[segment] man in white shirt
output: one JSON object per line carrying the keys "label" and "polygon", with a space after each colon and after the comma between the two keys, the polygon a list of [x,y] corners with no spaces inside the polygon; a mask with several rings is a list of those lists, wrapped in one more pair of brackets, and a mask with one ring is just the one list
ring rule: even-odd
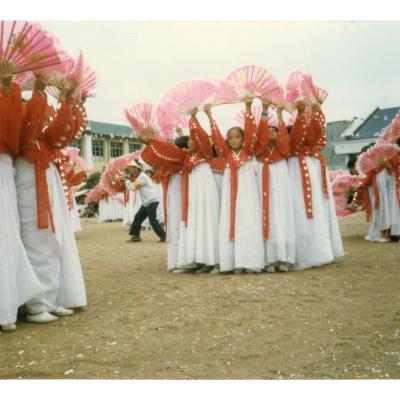
{"label": "man in white shirt", "polygon": [[141,240],[140,236],[141,226],[144,220],[148,217],[150,222],[150,224],[154,231],[160,239],[160,242],[165,242],[166,238],[165,232],[157,219],[157,208],[159,204],[159,200],[155,186],[153,182],[149,176],[143,172],[141,167],[137,162],[133,161],[125,168],[125,172],[129,180],[128,185],[130,189],[138,192],[142,201],[142,205],[136,214],[132,223],[129,233],[132,238],[127,242],[140,242]]}

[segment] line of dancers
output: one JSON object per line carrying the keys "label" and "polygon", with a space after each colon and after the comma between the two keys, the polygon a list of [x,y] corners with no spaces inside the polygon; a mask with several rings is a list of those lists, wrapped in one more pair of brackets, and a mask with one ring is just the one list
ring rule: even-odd
{"label": "line of dancers", "polygon": [[[65,80],[59,94],[57,109],[53,109],[48,102],[45,90],[48,82],[44,76],[38,74],[35,80],[31,97],[27,102],[23,101],[19,85],[14,82],[14,77],[4,62],[0,67],[0,274],[0,324],[3,330],[14,330],[19,306],[25,305],[28,321],[39,323],[55,321],[61,316],[74,314],[73,308],[86,306],[87,302],[82,270],[73,232],[69,221],[67,204],[62,179],[66,177],[67,172],[61,160],[63,151],[86,126],[87,121],[83,104],[84,98],[79,102],[73,95],[77,85]],[[72,185],[78,183],[72,179]],[[56,160],[60,161],[56,166]]]}
{"label": "line of dancers", "polygon": [[233,127],[228,130],[224,139],[208,105],[204,109],[209,121],[209,133],[202,127],[197,118],[197,110],[192,111],[189,123],[189,136],[178,137],[173,143],[155,138],[154,129],[144,128],[140,136],[146,146],[141,155],[144,162],[155,168],[158,175],[163,175],[165,220],[167,227],[168,249],[168,270],[173,272],[252,273],[298,270],[328,264],[344,253],[330,185],[327,175],[325,161],[321,151],[326,143],[324,127],[325,119],[319,104],[313,105],[311,119],[305,117],[305,104],[301,101],[296,102],[297,116],[293,126],[286,127],[282,116],[283,108],[277,108],[277,121],[272,123],[269,101],[263,101],[261,120],[257,125],[251,109],[253,99],[245,98],[244,127]]}

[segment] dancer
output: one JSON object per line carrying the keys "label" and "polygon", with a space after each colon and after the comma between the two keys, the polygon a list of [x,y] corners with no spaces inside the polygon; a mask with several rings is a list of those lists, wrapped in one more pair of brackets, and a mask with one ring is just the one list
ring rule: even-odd
{"label": "dancer", "polygon": [[251,112],[252,100],[247,98],[245,104],[245,122],[244,129],[237,127],[230,128],[227,133],[227,141],[224,140],[212,115],[210,107],[206,106],[205,110],[210,122],[213,141],[219,156],[225,160],[226,166],[223,177],[221,196],[221,206],[219,236],[220,268],[221,272],[233,272],[238,273],[245,272],[261,272],[264,267],[264,248],[263,241],[260,203],[256,179],[253,167],[252,156],[256,150],[257,136],[257,128]]}
{"label": "dancer", "polygon": [[335,258],[344,254],[330,183],[327,177],[325,161],[321,153],[322,149],[326,143],[324,128],[325,119],[319,105],[314,105],[310,125],[307,125],[304,113],[305,109],[304,103],[300,101],[296,103],[298,114],[290,135],[290,144],[291,156],[288,160],[289,176],[291,184],[295,221],[296,257],[294,269],[300,270],[316,266],[321,266],[331,263]]}
{"label": "dancer", "polygon": [[12,77],[11,72],[7,67],[7,63],[1,63],[0,68],[0,186],[0,299],[0,326],[3,331],[16,330],[17,312],[19,307],[41,293],[43,289],[35,274],[29,261],[20,236],[20,224],[17,206],[17,197],[14,178],[13,158],[19,153],[20,131],[23,115],[23,108],[20,89],[16,84],[11,82]]}
{"label": "dancer", "polygon": [[180,232],[178,267],[182,270],[200,267],[196,272],[210,272],[219,262],[218,235],[219,207],[219,197],[217,185],[210,165],[213,155],[212,148],[209,143],[207,134],[201,127],[196,117],[197,110],[193,110],[189,123],[190,133],[188,145],[189,154],[185,158],[183,164],[182,187],[182,222]]}
{"label": "dancer", "polygon": [[[147,129],[143,132],[141,140],[147,145],[141,155],[142,159],[148,164],[163,171],[165,176],[164,185],[164,209],[166,210],[164,223],[167,229],[167,269],[171,272],[178,268],[179,241],[182,215],[182,163],[179,158],[169,157],[164,156],[164,149],[168,149],[169,143],[164,142],[154,138],[154,131]],[[179,136],[175,141],[175,145],[179,150],[188,149],[188,136]]]}
{"label": "dancer", "polygon": [[395,236],[400,235],[400,212],[399,207],[400,191],[396,190],[400,187],[400,147],[398,152],[392,143],[388,146],[378,144],[365,154],[359,155],[359,162],[364,156],[369,160],[375,160],[376,167],[367,172],[362,179],[354,197],[353,204],[354,209],[363,202],[367,219],[370,223],[368,233],[365,237],[365,240],[386,243],[391,241],[391,236]]}
{"label": "dancer", "polygon": [[[182,219],[180,228],[177,267],[173,272],[185,272],[197,270],[197,272],[209,272],[218,262],[218,231],[219,199],[217,186],[209,163],[213,156],[206,132],[202,129],[196,117],[197,110],[193,110],[190,122],[190,136],[188,140],[188,149],[181,149],[174,145],[152,139],[150,148],[153,153],[148,163],[153,164],[161,162],[157,158],[158,153],[167,160],[172,160],[182,172],[182,184],[181,188],[182,198]],[[141,157],[149,157],[149,152],[144,151]]]}
{"label": "dancer", "polygon": [[288,169],[286,159],[290,156],[289,137],[282,116],[283,107],[277,109],[278,121],[268,124],[268,114],[269,102],[263,102],[263,109],[259,127],[259,139],[257,151],[257,169],[258,185],[263,215],[263,232],[265,244],[265,263],[267,272],[286,272],[295,260],[295,232],[293,206]]}
{"label": "dancer", "polygon": [[43,323],[57,320],[57,316],[70,315],[74,313],[73,308],[86,306],[87,302],[80,261],[73,232],[68,221],[68,209],[61,180],[53,161],[61,155],[60,150],[70,144],[78,131],[84,123],[82,116],[82,108],[75,103],[73,96],[74,86],[65,83],[60,93],[59,100],[60,105],[54,118],[51,122],[46,123],[47,100],[43,85],[37,86],[32,97],[28,102],[22,128],[21,154],[15,161],[16,174],[15,178],[18,200],[18,207],[21,223],[21,236],[29,258],[38,279],[44,289],[43,293],[27,302],[26,307],[28,312],[27,320],[31,322]]}

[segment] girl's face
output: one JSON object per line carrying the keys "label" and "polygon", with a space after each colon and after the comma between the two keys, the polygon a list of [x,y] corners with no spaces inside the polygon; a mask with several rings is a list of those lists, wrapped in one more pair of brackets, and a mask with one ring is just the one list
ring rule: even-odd
{"label": "girl's face", "polygon": [[276,140],[278,137],[278,133],[277,129],[273,127],[269,127],[269,139],[272,140]]}
{"label": "girl's face", "polygon": [[227,143],[230,148],[234,151],[238,151],[242,148],[243,144],[243,136],[242,132],[237,129],[233,128],[234,129],[229,130],[227,136]]}

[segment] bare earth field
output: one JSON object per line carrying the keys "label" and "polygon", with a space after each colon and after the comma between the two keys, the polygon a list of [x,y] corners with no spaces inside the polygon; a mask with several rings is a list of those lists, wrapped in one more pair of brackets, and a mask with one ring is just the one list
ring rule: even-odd
{"label": "bare earth field", "polygon": [[371,243],[362,240],[368,228],[361,213],[340,222],[346,251],[345,258],[332,265],[300,272],[248,275],[171,274],[166,271],[166,245],[157,243],[158,239],[152,231],[145,231],[142,243],[126,243],[127,233],[120,222],[100,224],[93,220],[83,220],[83,231],[76,234],[90,303],[87,309],[45,326],[20,321],[16,332],[0,334],[0,378],[37,378],[203,379],[378,378],[400,378],[400,243],[383,244]]}

